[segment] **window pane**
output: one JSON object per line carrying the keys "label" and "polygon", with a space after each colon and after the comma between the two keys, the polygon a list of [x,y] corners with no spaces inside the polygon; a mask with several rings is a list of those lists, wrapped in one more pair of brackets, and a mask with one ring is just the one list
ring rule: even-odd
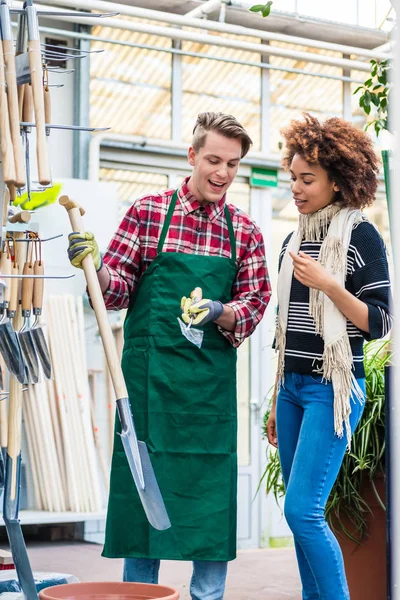
{"label": "window pane", "polygon": [[[183,140],[190,143],[193,127],[198,114],[204,111],[224,112],[235,116],[238,120],[248,131],[253,141],[253,149],[260,150],[260,115],[261,77],[260,68],[188,56],[182,56],[182,67],[183,94],[182,103],[182,118]],[[245,61],[253,62],[260,62],[260,57],[251,53],[239,50],[219,47],[183,41],[182,48],[187,51]],[[259,39],[241,37],[242,40],[260,43]],[[229,36],[229,39],[239,39],[238,36]],[[217,37],[227,37],[219,33]]]}
{"label": "window pane", "polygon": [[[156,138],[167,139],[171,138],[171,57],[169,53],[126,46],[118,44],[91,41],[91,50],[104,49],[104,53],[91,54],[90,113],[90,124],[95,127],[111,127],[112,133],[143,135]],[[104,27],[93,27],[93,35],[115,40],[161,47],[171,47],[171,40],[141,33]]]}
{"label": "window pane", "polygon": [[100,168],[100,179],[104,181],[111,181],[117,183],[119,207],[119,217],[121,221],[124,215],[135,199],[147,194],[159,192],[168,188],[168,176],[160,174],[119,169]]}
{"label": "window pane", "polygon": [[[341,80],[328,79],[321,77],[281,71],[270,70],[271,107],[270,114],[271,150],[275,152],[279,151],[280,129],[285,126],[293,119],[301,117],[302,112],[309,111],[319,117],[337,116],[341,117],[343,112],[342,93],[342,84]],[[271,56],[270,61],[271,65],[300,70],[309,73],[315,73],[333,76],[341,76],[343,72],[339,68],[301,60]],[[278,42],[271,42],[271,45],[304,51],[304,47]],[[341,56],[338,52],[320,51],[319,53],[330,56]],[[319,52],[315,48],[314,53]]]}

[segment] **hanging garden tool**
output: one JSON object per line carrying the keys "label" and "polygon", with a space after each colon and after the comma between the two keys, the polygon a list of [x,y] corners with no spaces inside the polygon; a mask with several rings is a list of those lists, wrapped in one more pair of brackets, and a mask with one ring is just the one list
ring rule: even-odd
{"label": "hanging garden tool", "polygon": [[39,364],[31,331],[29,328],[29,324],[31,313],[33,294],[34,281],[32,277],[34,274],[34,267],[32,258],[33,250],[32,243],[29,243],[27,250],[27,259],[24,265],[23,272],[23,276],[21,288],[21,308],[23,320],[22,326],[18,333],[18,337],[23,359],[27,368],[27,379],[28,383],[37,383],[39,379]]}
{"label": "hanging garden tool", "polygon": [[[9,398],[8,443],[7,452],[3,515],[14,563],[20,584],[25,597],[29,600],[37,600],[36,588],[26,549],[24,539],[18,517],[19,505],[21,458],[22,403],[22,385],[14,378],[10,377]],[[25,263],[25,243],[15,243],[16,240],[22,240],[26,235],[22,232],[16,232],[14,236],[14,266],[17,275],[21,276],[20,269],[16,265]],[[21,323],[21,313],[17,312],[15,318],[15,327],[19,330]],[[10,283],[16,282],[18,286],[18,278],[12,278]]]}
{"label": "hanging garden tool", "polygon": [[22,146],[20,132],[20,121],[17,86],[15,57],[10,15],[7,0],[1,0],[0,9],[1,32],[5,69],[5,76],[7,87],[7,93],[11,135],[13,149],[15,168],[15,184],[17,188],[25,187],[25,173]]}
{"label": "hanging garden tool", "polygon": [[51,178],[48,151],[46,140],[44,105],[42,78],[42,61],[40,43],[40,37],[36,9],[32,0],[27,0],[24,4],[24,8],[26,12],[28,32],[28,49],[33,100],[36,128],[37,153],[38,175],[39,183],[45,186],[50,184]]}
{"label": "hanging garden tool", "polygon": [[[52,373],[50,354],[46,339],[44,335],[43,328],[41,321],[43,302],[44,282],[44,278],[38,278],[34,280],[33,297],[33,315],[35,316],[35,320],[30,331],[38,357],[40,361],[44,374],[47,379],[51,379]],[[44,264],[42,258],[41,241],[37,237],[36,246],[39,245],[39,253],[36,257],[34,265],[34,275],[44,277]]]}
{"label": "hanging garden tool", "polygon": [[[162,530],[169,528],[171,524],[164,504],[145,443],[137,440],[127,391],[111,327],[107,316],[107,312],[91,254],[89,254],[82,262],[89,293],[97,321],[116,396],[117,409],[122,428],[121,439],[129,465],[141,502],[149,522],[155,529]],[[59,200],[60,204],[65,207],[68,213],[73,231],[78,232],[84,232],[84,226],[82,216],[85,211],[66,196],[62,196]]]}
{"label": "hanging garden tool", "polygon": [[9,281],[10,295],[9,305],[7,309],[7,320],[0,325],[0,351],[10,372],[16,376],[19,382],[24,383],[25,379],[25,367],[17,335],[13,328],[12,323],[17,311],[18,303],[18,278],[19,272],[15,254],[16,250],[16,245],[14,242],[14,258],[12,263],[11,272],[12,277]]}

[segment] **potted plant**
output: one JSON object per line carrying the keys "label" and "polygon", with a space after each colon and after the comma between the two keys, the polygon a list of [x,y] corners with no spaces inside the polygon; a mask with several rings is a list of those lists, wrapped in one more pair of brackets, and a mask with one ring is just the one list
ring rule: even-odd
{"label": "potted plant", "polygon": [[[346,454],[326,507],[326,516],[341,545],[352,600],[386,600],[385,501],[385,369],[390,359],[389,340],[366,342],[364,349],[364,361],[366,377],[366,402],[364,411],[352,440],[351,451]],[[285,494],[278,453],[270,445],[267,449],[267,465],[259,485],[265,485],[266,493],[272,493],[277,501]],[[265,427],[269,414],[269,408],[264,415],[263,437],[266,437]]]}

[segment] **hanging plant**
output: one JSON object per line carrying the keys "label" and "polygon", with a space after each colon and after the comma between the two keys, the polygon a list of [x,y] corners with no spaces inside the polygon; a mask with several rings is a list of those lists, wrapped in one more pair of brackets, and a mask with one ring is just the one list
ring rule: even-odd
{"label": "hanging plant", "polygon": [[390,86],[388,80],[389,73],[392,66],[391,61],[387,60],[383,61],[370,60],[370,76],[363,84],[356,88],[354,94],[358,93],[362,90],[359,100],[359,104],[366,114],[370,115],[372,107],[376,108],[376,118],[372,120],[366,125],[366,129],[373,126],[377,136],[383,130],[388,130],[388,105],[390,90]]}

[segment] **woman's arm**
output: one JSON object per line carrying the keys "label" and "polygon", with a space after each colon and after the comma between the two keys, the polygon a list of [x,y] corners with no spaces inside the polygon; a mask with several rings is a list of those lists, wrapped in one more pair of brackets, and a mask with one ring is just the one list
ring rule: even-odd
{"label": "woman's arm", "polygon": [[339,284],[333,276],[329,274],[325,268],[317,261],[303,252],[299,252],[298,256],[290,253],[293,260],[295,278],[308,287],[320,290],[328,296],[335,305],[343,314],[350,321],[359,329],[367,333],[369,332],[369,314],[368,305],[354,296]]}

